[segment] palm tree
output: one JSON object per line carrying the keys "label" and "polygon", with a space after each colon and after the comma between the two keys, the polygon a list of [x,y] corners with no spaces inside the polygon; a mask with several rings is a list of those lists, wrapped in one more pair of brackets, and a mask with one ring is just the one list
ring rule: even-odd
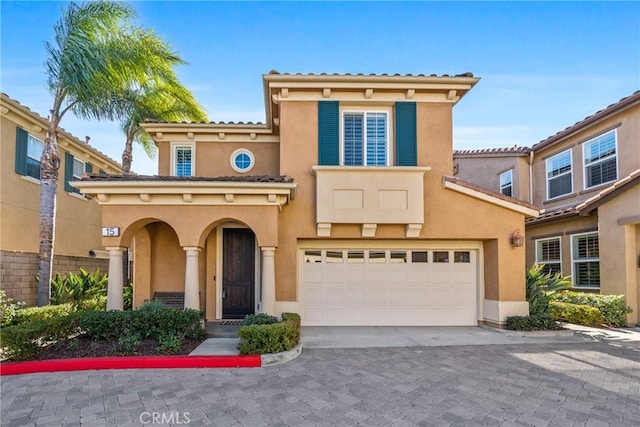
{"label": "palm tree", "polygon": [[159,78],[152,79],[137,90],[130,90],[125,98],[128,100],[129,105],[128,112],[122,124],[122,129],[126,136],[125,150],[122,155],[122,174],[127,175],[131,173],[132,153],[132,146],[134,141],[141,145],[147,154],[151,157],[155,154],[156,146],[151,138],[140,125],[146,119],[166,121],[208,121],[204,110],[195,99],[190,91],[179,82],[174,73]]}
{"label": "palm tree", "polygon": [[48,87],[54,98],[41,160],[41,185],[39,267],[39,280],[37,304],[41,306],[49,304],[55,230],[56,193],[60,160],[58,141],[58,130],[62,119],[69,110],[83,118],[114,120],[121,118],[121,103],[116,101],[127,88],[134,87],[154,76],[170,74],[174,66],[184,62],[164,44],[155,42],[158,37],[152,32],[131,26],[130,21],[135,12],[124,3],[105,1],[91,1],[81,5],[70,3],[54,27],[55,37],[53,42],[45,44],[48,56],[45,66]]}

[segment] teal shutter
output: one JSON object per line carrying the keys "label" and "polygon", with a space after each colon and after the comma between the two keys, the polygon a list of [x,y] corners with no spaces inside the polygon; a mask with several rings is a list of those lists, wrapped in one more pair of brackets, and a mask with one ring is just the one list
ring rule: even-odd
{"label": "teal shutter", "polygon": [[416,102],[397,102],[395,107],[396,119],[396,148],[395,153],[397,166],[417,166],[417,152],[416,111]]}
{"label": "teal shutter", "polygon": [[69,192],[73,192],[78,191],[68,183],[73,180],[73,170],[74,156],[67,152],[65,154],[65,180],[64,185],[65,191]]}
{"label": "teal shutter", "polygon": [[28,133],[24,129],[17,127],[16,130],[16,142],[15,165],[15,172],[21,175],[27,175],[27,162],[28,140]]}
{"label": "teal shutter", "polygon": [[319,165],[339,165],[339,105],[338,101],[318,101],[318,142],[319,146],[318,157]]}

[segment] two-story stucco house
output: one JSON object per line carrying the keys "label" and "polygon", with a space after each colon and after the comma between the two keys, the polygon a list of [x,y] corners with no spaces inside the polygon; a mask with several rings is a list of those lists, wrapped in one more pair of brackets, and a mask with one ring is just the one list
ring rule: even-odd
{"label": "two-story stucco house", "polygon": [[[31,305],[36,304],[39,242],[40,184],[40,160],[48,122],[43,118],[7,95],[1,93],[0,100],[1,126],[0,163],[0,285],[8,296]],[[101,241],[101,208],[97,202],[79,193],[69,182],[78,179],[86,172],[102,171],[114,174],[121,173],[120,165],[85,142],[62,130],[59,137],[61,159],[56,211],[56,237],[54,247],[53,272],[65,273],[71,271],[78,272],[81,267],[91,272],[98,268],[105,272],[108,268],[108,260]]]}
{"label": "two-story stucco house", "polygon": [[640,306],[640,185],[640,92],[637,92],[528,148],[461,151],[455,152],[454,157],[458,172],[457,177],[505,194],[512,188],[513,197],[528,201],[543,208],[541,216],[526,220],[527,248],[527,264],[544,263],[547,270],[571,276],[576,290],[625,295],[627,304],[635,311],[628,316],[631,323],[638,323]]}
{"label": "two-story stucco house", "polygon": [[[278,314],[286,310],[301,313],[303,325],[475,325],[479,323],[502,324],[507,316],[528,314],[524,283],[525,248],[512,246],[513,231],[524,228],[524,219],[538,216],[537,207],[468,184],[453,177],[452,136],[452,108],[480,80],[469,73],[455,76],[284,74],[272,72],[263,76],[267,123],[147,123],[143,125],[159,147],[159,175],[150,177],[93,176],[74,183],[83,193],[93,195],[104,208],[103,227],[111,227],[113,235],[102,239],[110,254],[110,277],[119,277],[123,250],[133,250],[136,306],[160,292],[184,292],[185,306],[205,310],[207,320],[237,318],[255,312]],[[122,308],[122,283],[109,280],[109,308]]]}

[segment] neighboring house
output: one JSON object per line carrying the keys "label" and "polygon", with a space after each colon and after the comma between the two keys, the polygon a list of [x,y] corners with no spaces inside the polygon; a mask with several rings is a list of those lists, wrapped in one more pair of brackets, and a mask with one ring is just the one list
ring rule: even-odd
{"label": "neighboring house", "polygon": [[[498,176],[513,167],[513,181],[532,188],[532,199],[528,199],[525,193],[514,192],[514,196],[543,208],[541,216],[526,221],[527,249],[527,264],[544,263],[546,270],[572,276],[576,290],[606,294],[623,294],[634,312],[628,316],[631,323],[639,323],[640,298],[640,182],[640,90],[531,147],[528,160],[531,167],[527,169],[525,149],[520,153],[510,149],[461,151],[453,154],[459,170],[458,176],[498,192]],[[497,153],[508,152],[501,163],[491,163],[487,158],[487,152]]]}
{"label": "neighboring house", "polygon": [[184,292],[184,306],[204,310],[208,320],[242,317],[253,312],[279,314],[286,310],[301,313],[303,325],[475,325],[482,322],[501,326],[508,316],[528,314],[524,282],[525,248],[512,246],[512,232],[524,228],[524,219],[538,216],[538,208],[453,178],[452,137],[452,108],[479,80],[469,73],[455,76],[283,74],[272,72],[263,76],[267,123],[174,123],[148,122],[143,125],[159,147],[159,176],[94,176],[72,183],[103,205],[103,227],[109,227],[113,235],[102,239],[111,256],[108,307],[122,309],[122,283],[111,279],[121,277],[121,255],[130,247],[134,260],[134,302],[136,306],[165,292]]}
{"label": "neighboring house", "polygon": [[[37,297],[37,282],[35,278],[38,272],[40,193],[40,159],[47,128],[47,120],[2,93],[0,102],[1,124],[0,164],[1,168],[0,197],[0,279],[1,287],[9,297],[34,305]],[[98,268],[106,272],[108,265],[101,241],[101,208],[96,201],[80,193],[68,183],[79,178],[86,172],[121,173],[120,165],[88,144],[62,130],[59,135],[61,165],[60,163],[56,211],[56,237],[54,247],[54,272],[64,273],[82,268],[92,271]]]}

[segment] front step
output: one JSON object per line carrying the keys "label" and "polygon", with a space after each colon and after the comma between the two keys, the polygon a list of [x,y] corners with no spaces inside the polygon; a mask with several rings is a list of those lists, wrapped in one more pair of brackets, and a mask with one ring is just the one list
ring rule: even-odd
{"label": "front step", "polygon": [[[241,326],[241,322],[227,322],[229,323],[224,322],[205,322],[205,329],[208,338],[238,338],[238,330]],[[234,324],[227,324],[232,323]]]}

